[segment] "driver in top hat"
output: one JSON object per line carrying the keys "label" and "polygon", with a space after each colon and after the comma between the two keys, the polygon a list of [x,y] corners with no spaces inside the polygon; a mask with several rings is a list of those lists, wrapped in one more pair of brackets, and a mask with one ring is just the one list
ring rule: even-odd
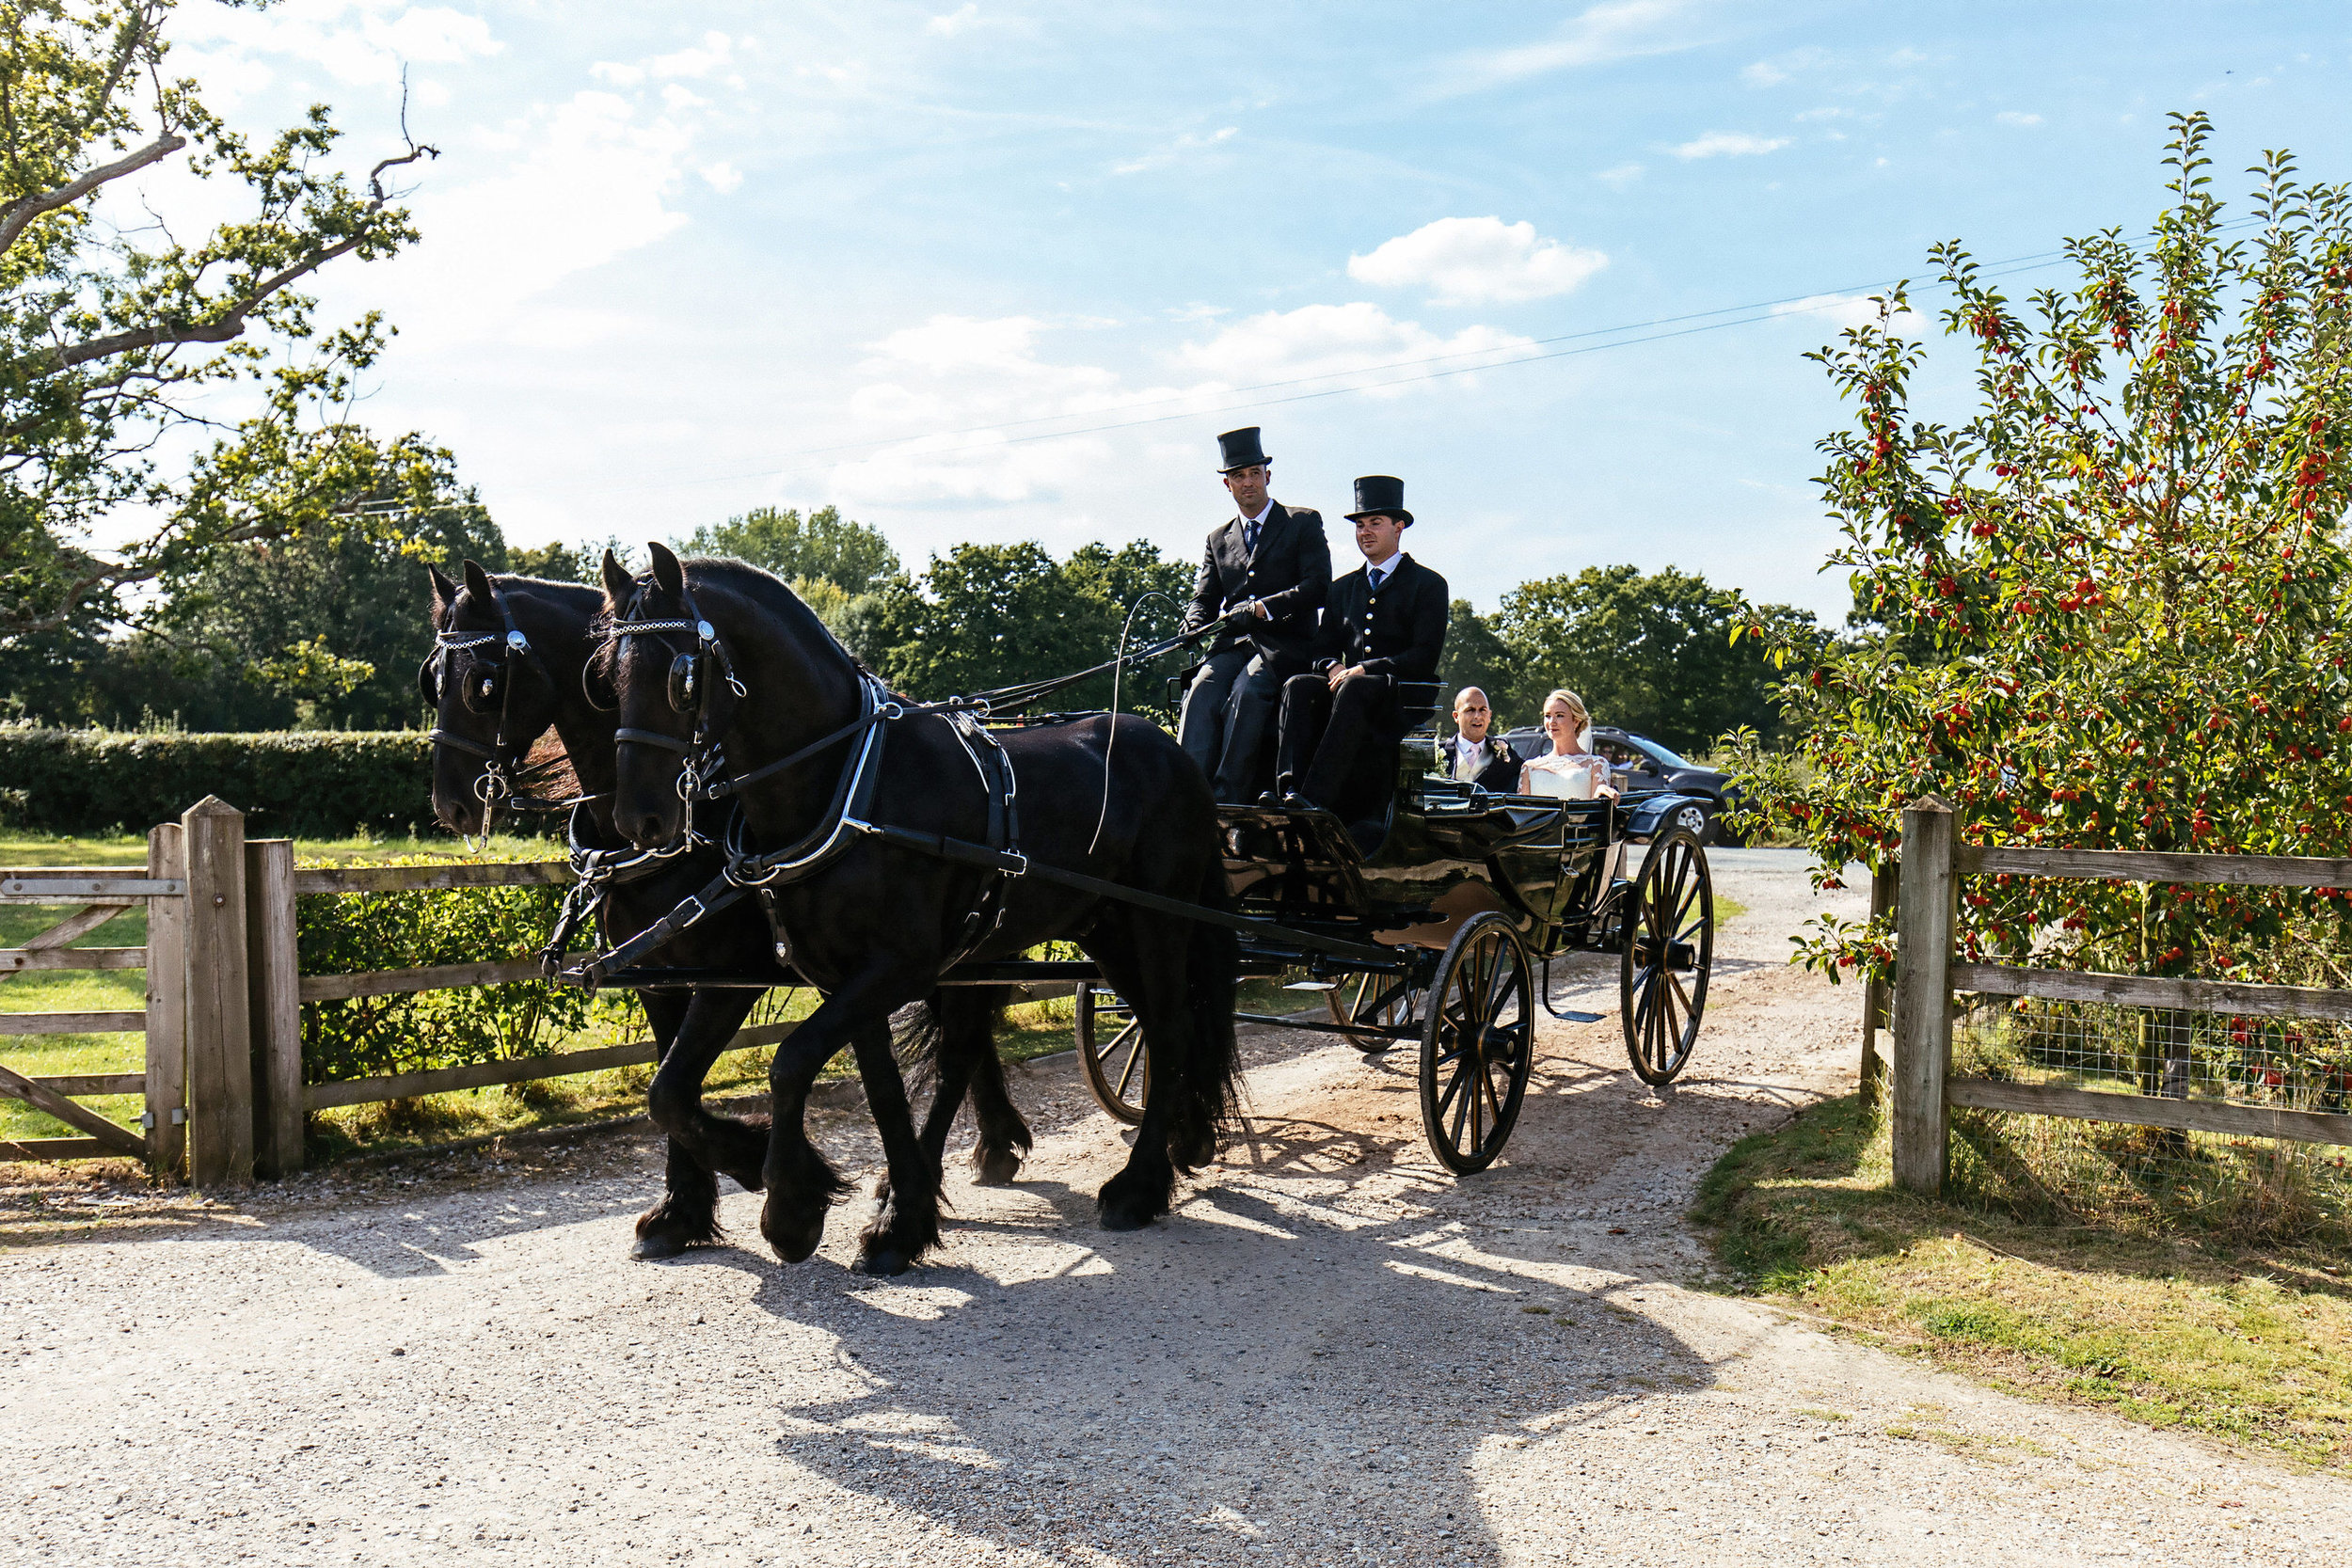
{"label": "driver in top hat", "polygon": [[1276,798],[1263,803],[1345,811],[1355,803],[1348,789],[1367,755],[1377,761],[1381,743],[1394,739],[1396,682],[1435,680],[1447,627],[1449,602],[1446,579],[1401,551],[1401,535],[1413,522],[1399,478],[1375,475],[1355,481],[1357,511],[1349,515],[1365,564],[1333,581],[1316,644],[1314,672],[1286,681],[1281,699]]}
{"label": "driver in top hat", "polygon": [[1236,803],[1256,794],[1259,760],[1284,679],[1309,669],[1317,624],[1332,578],[1323,518],[1312,509],[1288,507],[1269,498],[1270,460],[1263,451],[1259,426],[1219,435],[1221,475],[1237,515],[1211,531],[1183,626],[1189,633],[1224,617],[1225,623],[1184,691],[1179,724],[1179,741],[1212,781],[1217,800]]}

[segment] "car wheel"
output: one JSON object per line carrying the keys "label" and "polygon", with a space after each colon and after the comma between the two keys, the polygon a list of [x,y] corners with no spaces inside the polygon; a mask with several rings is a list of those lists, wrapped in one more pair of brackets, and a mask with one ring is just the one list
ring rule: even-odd
{"label": "car wheel", "polygon": [[1694,800],[1687,802],[1676,809],[1671,819],[1673,826],[1689,832],[1699,844],[1706,845],[1712,842],[1714,834],[1714,811],[1706,803]]}

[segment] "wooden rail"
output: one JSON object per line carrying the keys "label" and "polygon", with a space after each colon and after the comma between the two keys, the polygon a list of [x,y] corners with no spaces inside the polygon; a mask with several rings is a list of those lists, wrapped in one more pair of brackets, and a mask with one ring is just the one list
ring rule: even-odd
{"label": "wooden rail", "polygon": [[1989,1079],[1953,1079],[1946,1085],[1950,1105],[2190,1132],[2352,1146],[2352,1115],[2295,1110],[2212,1099],[2175,1099],[2086,1090],[2061,1084],[2028,1084]]}
{"label": "wooden rail", "polygon": [[300,1002],[338,1000],[538,980],[544,978],[538,959],[525,959],[437,966],[388,971],[301,976],[297,985]]}
{"label": "wooden rail", "polygon": [[[306,1109],[317,1110],[571,1075],[654,1062],[659,1047],[649,1040],[592,1050],[542,1056],[490,1061],[440,1069],[309,1085],[303,1090]],[[775,1044],[793,1032],[797,1022],[780,1022],[748,1027],[733,1037],[723,1051],[732,1052]]]}
{"label": "wooden rail", "polygon": [[77,868],[61,868],[62,874],[53,876],[20,868],[0,879],[0,901],[14,904],[57,904],[144,901],[147,897],[183,895],[184,883],[180,879],[126,876],[118,871],[113,876],[92,876]]}
{"label": "wooden rail", "polygon": [[1929,1194],[1940,1193],[1948,1168],[1949,1110],[1953,1106],[2237,1136],[2338,1145],[2352,1144],[2352,1114],[2285,1109],[2226,1100],[2103,1092],[2063,1084],[1948,1078],[1954,991],[2190,1012],[2352,1022],[2352,990],[2067,971],[1953,961],[1954,899],[1958,877],[1994,875],[2193,884],[2317,888],[2352,887],[2352,859],[2117,851],[1955,845],[1949,806],[1929,796],[1905,811],[1899,918],[1893,1132],[1896,1184]]}
{"label": "wooden rail", "polygon": [[567,884],[572,879],[566,860],[531,863],[457,863],[430,865],[298,869],[292,876],[294,895],[373,894],[479,887]]}
{"label": "wooden rail", "polygon": [[19,949],[0,949],[0,974],[38,971],[77,970],[84,971],[115,971],[143,969],[147,963],[147,949],[141,947],[87,948],[48,946]]}
{"label": "wooden rail", "polygon": [[134,1032],[146,1030],[148,1014],[140,1011],[93,1011],[89,1012],[30,1012],[0,1013],[0,1036]]}

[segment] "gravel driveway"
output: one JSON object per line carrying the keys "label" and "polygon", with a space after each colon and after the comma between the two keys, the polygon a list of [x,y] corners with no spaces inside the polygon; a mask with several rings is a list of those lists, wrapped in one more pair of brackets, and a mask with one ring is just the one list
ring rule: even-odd
{"label": "gravel driveway", "polygon": [[[1407,1051],[1382,1061],[1297,1032],[1252,1035],[1249,1133],[1166,1224],[1134,1236],[1094,1230],[1089,1196],[1124,1150],[1060,1059],[1019,1074],[1014,1089],[1044,1134],[1019,1187],[984,1190],[953,1177],[950,1247],[935,1267],[889,1284],[847,1274],[864,1199],[839,1213],[818,1258],[785,1269],[757,1245],[756,1196],[730,1195],[723,1213],[740,1243],[657,1266],[626,1262],[630,1220],[659,1182],[655,1142],[635,1130],[540,1149],[321,1173],[244,1202],[116,1201],[90,1240],[61,1227],[88,1195],[7,1215],[22,1243],[0,1256],[0,1435],[12,1498],[0,1560],[56,1564],[601,1563],[1790,1563],[2344,1562],[2352,1513],[2344,1486],[2084,1413],[2021,1402],[1704,1290],[1705,1255],[1676,1216],[1724,1144],[1851,1082],[1858,996],[1786,969],[1787,933],[1819,906],[1794,854],[1722,851],[1716,875],[1750,911],[1725,929],[1705,1039],[1683,1083],[1654,1095],[1628,1072],[1616,1023],[1547,1026],[1544,1062],[1506,1162],[1478,1179],[1448,1181],[1421,1147]],[[861,1114],[821,1115],[818,1139],[854,1164],[874,1155]],[[1562,1004],[1614,1008],[1614,965],[1585,964]]]}

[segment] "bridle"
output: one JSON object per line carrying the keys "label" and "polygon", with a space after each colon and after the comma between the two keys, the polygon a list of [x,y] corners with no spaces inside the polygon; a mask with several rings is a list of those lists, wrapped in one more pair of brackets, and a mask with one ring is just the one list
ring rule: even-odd
{"label": "bridle", "polygon": [[[742,700],[749,692],[736,672],[735,663],[718,631],[700,612],[690,587],[681,580],[679,591],[683,619],[638,620],[649,585],[639,585],[621,619],[608,624],[603,637],[618,653],[618,644],[629,637],[654,637],[674,654],[665,685],[672,710],[693,721],[690,738],[684,741],[660,732],[621,725],[614,731],[615,743],[649,746],[676,753],[681,761],[675,787],[687,808],[682,815],[680,838],[669,853],[697,841],[692,806],[697,799],[709,797],[724,767],[723,752],[717,740],[733,716],[715,713],[710,675],[714,666],[734,699]],[[689,633],[696,640],[692,651],[678,651],[671,637]]]}
{"label": "bridle", "polygon": [[[437,724],[428,733],[429,741],[482,759],[485,765],[470,787],[485,810],[480,839],[461,834],[469,853],[480,853],[491,837],[496,811],[548,811],[567,809],[576,802],[549,800],[516,794],[512,773],[520,767],[531,737],[518,743],[510,737],[512,696],[517,659],[526,661],[552,689],[552,677],[515,619],[502,587],[490,578],[491,597],[504,626],[503,632],[469,633],[437,628],[435,650],[419,668],[420,690],[438,712],[453,653],[467,654],[463,678],[482,681],[482,695],[498,692],[498,718],[492,744],[487,746]],[[501,652],[491,659],[472,650],[496,645]]]}

